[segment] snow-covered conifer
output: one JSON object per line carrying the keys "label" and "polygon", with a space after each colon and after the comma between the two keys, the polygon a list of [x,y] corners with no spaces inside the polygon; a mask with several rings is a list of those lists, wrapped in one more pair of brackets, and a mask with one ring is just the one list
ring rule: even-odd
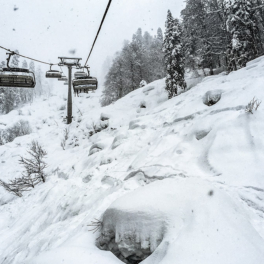
{"label": "snow-covered conifer", "polygon": [[182,29],[179,20],[173,18],[171,13],[169,9],[167,17],[165,36],[163,47],[163,51],[165,55],[165,64],[167,72],[166,81],[166,89],[168,92],[168,97],[171,98],[177,95],[179,89],[186,89],[186,83],[184,77],[185,72],[184,67],[184,59],[181,36],[182,38]]}

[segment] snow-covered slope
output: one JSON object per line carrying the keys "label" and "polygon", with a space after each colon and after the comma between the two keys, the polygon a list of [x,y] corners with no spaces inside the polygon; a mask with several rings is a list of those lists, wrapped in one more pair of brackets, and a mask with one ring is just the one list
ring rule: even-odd
{"label": "snow-covered slope", "polygon": [[[66,114],[62,106],[67,104],[60,92],[47,100],[40,100],[22,108],[19,115],[17,110],[0,117],[1,128],[6,128],[21,119],[29,121],[33,129],[33,134],[17,138],[12,142],[0,147],[0,179],[7,181],[19,176],[22,169],[18,163],[19,155],[26,155],[28,144],[34,139],[38,140],[48,152],[47,182],[24,194],[23,198],[16,198],[0,188],[0,263],[29,263],[33,264],[62,263],[116,264],[122,262],[110,252],[98,249],[111,250],[123,260],[134,263],[153,253],[141,263],[147,264],[166,263],[235,264],[264,263],[264,117],[263,104],[253,115],[245,112],[245,107],[253,97],[263,101],[264,95],[264,56],[249,63],[247,67],[231,74],[208,77],[189,91],[167,101],[164,80],[159,80],[133,92],[110,106],[101,108],[99,102],[100,92],[89,95],[83,94],[78,98],[74,98],[74,121],[70,126],[70,136],[64,151],[61,146],[65,125],[61,120]],[[89,232],[89,225],[95,218],[102,220],[102,229],[96,233]],[[209,107],[212,97],[220,101]],[[90,136],[93,129],[101,131]]]}

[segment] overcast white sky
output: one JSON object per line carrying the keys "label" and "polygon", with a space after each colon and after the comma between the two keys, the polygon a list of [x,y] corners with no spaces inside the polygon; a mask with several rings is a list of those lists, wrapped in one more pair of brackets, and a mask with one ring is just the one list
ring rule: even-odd
{"label": "overcast white sky", "polygon": [[[82,63],[85,62],[97,31],[107,4],[109,0],[0,0],[1,13],[0,18],[0,45],[8,48],[12,50],[18,49],[21,54],[31,57],[49,62],[58,63],[58,56],[74,56],[68,52],[73,49],[76,49],[75,56],[83,58]],[[170,9],[175,17],[179,17],[181,10],[185,7],[184,0],[113,0],[112,4],[93,52],[89,63],[92,75],[102,76],[102,66],[107,57],[113,55],[117,51],[121,49],[125,39],[129,40],[140,26],[143,31],[148,31],[154,35],[159,27],[164,29],[167,10]],[[5,51],[0,50],[0,61],[6,59]],[[43,65],[41,69],[46,70],[48,66]],[[19,8],[14,12],[14,7]]]}

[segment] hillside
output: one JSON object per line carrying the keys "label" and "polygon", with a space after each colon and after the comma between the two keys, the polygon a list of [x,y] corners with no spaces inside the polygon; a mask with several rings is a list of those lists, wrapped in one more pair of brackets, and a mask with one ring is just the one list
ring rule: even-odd
{"label": "hillside", "polygon": [[[33,130],[30,135],[16,138],[13,142],[0,146],[0,179],[7,181],[20,176],[22,169],[18,162],[20,156],[26,156],[29,143],[33,140],[40,142],[47,152],[47,182],[18,198],[0,188],[0,263],[6,264],[83,263],[112,264],[123,263],[108,250],[112,250],[125,263],[138,263],[145,258],[143,264],[194,264],[224,264],[258,264],[264,262],[264,174],[264,108],[262,104],[254,114],[245,113],[246,106],[254,97],[260,100],[264,99],[264,56],[248,63],[247,67],[228,75],[222,74],[208,77],[188,91],[168,101],[162,79],[130,93],[110,106],[100,108],[100,93],[81,94],[79,98],[74,98],[74,121],[69,128],[69,137],[64,151],[60,145],[66,125],[61,121],[66,114],[64,107],[66,103],[63,93],[59,91],[48,99],[40,99],[32,104],[0,117],[0,129],[6,129],[19,120],[28,120]],[[96,219],[102,220],[102,228],[93,234],[88,225]],[[212,101],[219,101],[212,106]]]}

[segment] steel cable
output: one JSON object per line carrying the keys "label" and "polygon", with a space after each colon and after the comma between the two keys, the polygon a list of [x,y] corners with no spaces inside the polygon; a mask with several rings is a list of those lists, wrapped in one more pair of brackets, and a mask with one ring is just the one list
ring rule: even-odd
{"label": "steel cable", "polygon": [[85,66],[86,66],[93,50],[95,44],[97,39],[100,32],[106,16],[110,7],[112,0],[109,0],[108,4],[107,6],[103,17],[99,28],[96,36],[91,49],[86,61],[84,65]]}

